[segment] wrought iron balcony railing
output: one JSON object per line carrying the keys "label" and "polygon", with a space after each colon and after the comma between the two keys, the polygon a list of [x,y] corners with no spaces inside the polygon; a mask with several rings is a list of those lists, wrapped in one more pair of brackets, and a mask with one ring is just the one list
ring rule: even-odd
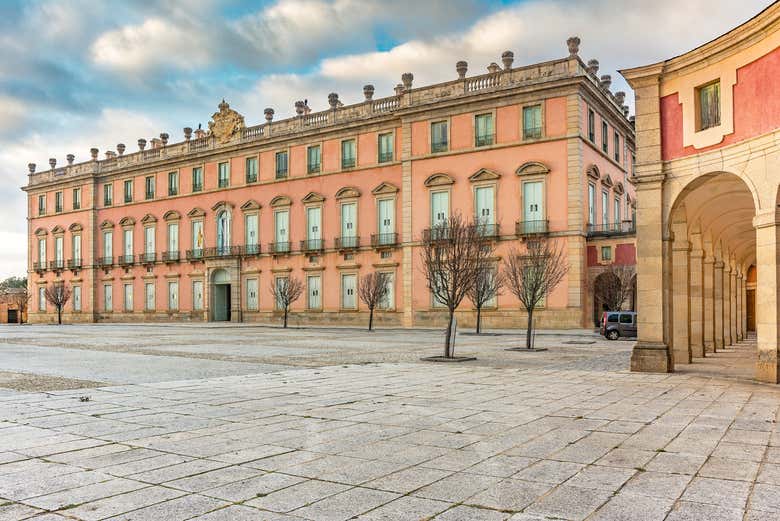
{"label": "wrought iron balcony railing", "polygon": [[150,264],[156,262],[157,258],[157,256],[155,252],[145,252],[147,253],[140,254],[139,257],[139,262],[143,263],[144,264]]}
{"label": "wrought iron balcony railing", "polygon": [[344,236],[335,238],[335,245],[336,249],[340,250],[344,250],[357,249],[359,246],[359,237],[355,236]]}
{"label": "wrought iron balcony railing", "polygon": [[34,262],[33,263],[33,267],[34,271],[38,272],[42,272],[46,270],[47,263],[45,262],[36,261]]}
{"label": "wrought iron balcony railing", "polygon": [[434,153],[444,152],[448,151],[448,142],[446,141],[440,141],[438,142],[432,142],[431,145],[431,152]]}
{"label": "wrought iron balcony railing", "polygon": [[524,128],[523,133],[525,139],[536,139],[541,138],[542,132],[542,126],[538,127],[534,127]]}
{"label": "wrought iron balcony railing", "polygon": [[178,262],[180,259],[180,251],[166,251],[162,253],[162,261],[167,263]]}
{"label": "wrought iron balcony railing", "polygon": [[72,258],[67,261],[67,267],[72,270],[76,270],[81,268],[82,266],[82,259],[80,258]]}
{"label": "wrought iron balcony railing", "polygon": [[475,140],[475,146],[478,147],[493,145],[495,140],[495,133],[490,133],[488,134],[484,134],[476,135]]}
{"label": "wrought iron balcony railing", "polygon": [[321,164],[319,163],[311,163],[307,165],[307,173],[310,174],[319,173],[321,169]]}
{"label": "wrought iron balcony railing", "polygon": [[242,249],[238,246],[223,246],[221,247],[215,247],[205,248],[201,251],[203,252],[202,257],[207,258],[228,257],[240,255]]}
{"label": "wrought iron balcony railing", "polygon": [[313,252],[322,251],[324,248],[324,240],[320,239],[307,239],[301,241],[300,244],[301,251],[306,252]]}
{"label": "wrought iron balcony railing", "polygon": [[195,183],[194,185],[193,183],[192,191],[195,192],[199,192],[203,190],[203,184],[201,183]]}
{"label": "wrought iron balcony railing", "polygon": [[398,233],[383,233],[379,234],[371,234],[371,246],[375,248],[390,247],[396,246],[398,243]]}
{"label": "wrought iron balcony railing", "polygon": [[530,220],[528,221],[518,221],[516,224],[516,236],[522,236],[541,235],[549,233],[547,220]]}
{"label": "wrought iron balcony railing", "polygon": [[145,198],[146,200],[150,200],[154,199],[155,195],[154,191],[146,191],[145,194]]}
{"label": "wrought iron balcony railing", "polygon": [[202,260],[204,256],[204,250],[201,248],[198,249],[186,250],[185,255],[187,260],[191,261],[195,261]]}
{"label": "wrought iron balcony railing", "polygon": [[378,162],[381,163],[389,162],[393,161],[393,152],[391,151],[389,152],[380,152],[378,155]]}
{"label": "wrought iron balcony railing", "polygon": [[593,225],[595,224],[589,224],[587,230],[587,236],[590,237],[627,235],[635,234],[635,224],[631,221],[624,221],[622,222],[612,223]]}
{"label": "wrought iron balcony railing", "polygon": [[120,255],[118,258],[118,264],[122,266],[125,266],[134,264],[135,259],[135,255]]}
{"label": "wrought iron balcony railing", "polygon": [[356,164],[355,158],[353,157],[345,157],[347,158],[342,158],[342,164],[341,162],[342,169],[354,168]]}
{"label": "wrought iron balcony railing", "polygon": [[488,238],[497,237],[499,234],[499,226],[496,224],[491,224],[485,223],[483,224],[476,224],[475,227],[478,234],[483,237]]}
{"label": "wrought iron balcony railing", "polygon": [[433,241],[443,241],[448,240],[450,236],[450,232],[448,227],[443,226],[438,226],[422,230],[422,239],[424,242]]}
{"label": "wrought iron balcony railing", "polygon": [[98,258],[98,265],[105,268],[105,267],[109,267],[113,265],[113,257],[111,256],[104,256]]}
{"label": "wrought iron balcony railing", "polygon": [[65,265],[65,261],[62,259],[58,259],[49,262],[49,269],[54,270],[60,270],[64,269]]}
{"label": "wrought iron balcony railing", "polygon": [[269,243],[269,253],[274,254],[286,254],[290,253],[291,249],[291,243],[288,241],[284,241],[280,242],[275,242]]}
{"label": "wrought iron balcony railing", "polygon": [[245,245],[241,247],[241,255],[249,256],[252,255],[257,255],[261,253],[261,244],[248,244],[250,245]]}

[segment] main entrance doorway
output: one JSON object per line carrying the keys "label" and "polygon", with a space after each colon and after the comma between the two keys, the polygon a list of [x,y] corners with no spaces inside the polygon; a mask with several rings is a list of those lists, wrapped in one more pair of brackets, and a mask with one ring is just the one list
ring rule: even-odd
{"label": "main entrance doorway", "polygon": [[217,269],[212,276],[212,321],[231,321],[231,288],[230,279],[227,271],[223,269]]}

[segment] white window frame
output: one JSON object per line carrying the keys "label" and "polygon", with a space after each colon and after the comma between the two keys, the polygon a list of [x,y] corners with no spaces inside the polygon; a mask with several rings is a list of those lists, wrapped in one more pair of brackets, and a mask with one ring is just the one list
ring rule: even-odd
{"label": "white window frame", "polygon": [[179,285],[178,280],[169,280],[167,284],[168,296],[168,311],[179,311]]}

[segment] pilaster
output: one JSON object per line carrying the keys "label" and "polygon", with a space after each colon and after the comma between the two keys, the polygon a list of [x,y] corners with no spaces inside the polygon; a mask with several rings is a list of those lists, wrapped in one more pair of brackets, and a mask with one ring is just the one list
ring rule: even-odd
{"label": "pilaster", "polygon": [[780,320],[779,306],[780,300],[778,285],[780,281],[778,250],[780,236],[773,209],[769,212],[757,215],[754,219],[753,223],[756,229],[756,257],[757,273],[756,296],[756,321],[758,358],[756,370],[756,378],[761,381],[778,383],[778,348],[780,344],[778,336],[778,324]]}
{"label": "pilaster", "polygon": [[705,353],[711,353],[715,352],[714,332],[715,328],[714,309],[714,259],[710,257],[705,257],[703,261],[703,341]]}
{"label": "pilaster", "polygon": [[689,301],[690,311],[690,341],[691,355],[694,359],[704,357],[704,346],[703,327],[704,317],[703,294],[703,250],[694,250],[690,252],[689,261],[690,283],[690,297]]}
{"label": "pilaster", "polygon": [[729,326],[730,330],[730,337],[733,345],[738,342],[737,324],[738,320],[737,309],[737,295],[736,272],[736,268],[732,268],[730,275],[730,296],[729,300],[730,314]]}
{"label": "pilaster", "polygon": [[733,345],[734,341],[733,342],[731,323],[732,319],[731,306],[731,267],[725,263],[723,273],[723,330],[724,346],[728,346]]}
{"label": "pilaster", "polygon": [[404,327],[412,327],[414,322],[413,305],[413,278],[414,264],[412,243],[413,239],[412,234],[412,197],[413,189],[412,182],[411,139],[411,123],[407,121],[402,124],[401,166],[402,170],[401,194],[402,238],[402,287],[403,315],[402,322]]}
{"label": "pilaster", "polygon": [[724,278],[724,264],[721,260],[714,263],[714,282],[713,286],[714,306],[714,343],[716,351],[724,348],[724,290],[723,286]]}
{"label": "pilaster", "polygon": [[675,240],[672,245],[672,304],[673,308],[672,327],[672,334],[673,364],[691,364],[690,331],[690,280],[689,263],[690,243],[686,240]]}

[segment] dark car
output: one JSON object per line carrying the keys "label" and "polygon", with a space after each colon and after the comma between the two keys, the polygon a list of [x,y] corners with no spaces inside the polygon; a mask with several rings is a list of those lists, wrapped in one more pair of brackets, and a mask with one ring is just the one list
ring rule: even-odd
{"label": "dark car", "polygon": [[637,312],[627,312],[629,311],[611,312],[608,311],[603,313],[600,325],[600,334],[611,340],[616,340],[622,337],[627,337],[632,338],[637,336]]}

